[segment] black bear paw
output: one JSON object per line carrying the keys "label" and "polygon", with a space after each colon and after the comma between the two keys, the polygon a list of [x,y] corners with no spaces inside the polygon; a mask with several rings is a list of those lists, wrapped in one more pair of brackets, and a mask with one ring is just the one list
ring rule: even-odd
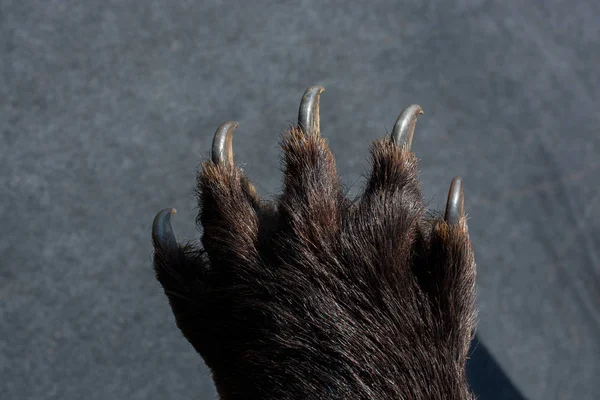
{"label": "black bear paw", "polygon": [[422,110],[417,104],[406,107],[396,121],[390,137],[374,142],[371,148],[371,171],[362,194],[352,201],[345,196],[337,174],[334,156],[319,131],[319,100],[323,87],[309,87],[301,102],[298,125],[290,129],[283,138],[284,186],[282,195],[272,202],[262,200],[232,156],[232,135],[238,123],[228,121],[219,127],[213,140],[212,159],[204,162],[197,178],[200,211],[197,221],[203,228],[202,249],[190,243],[178,244],[171,228],[172,209],[161,210],[153,222],[154,268],[169,300],[179,328],[211,369],[220,398],[301,399],[343,398],[348,399],[471,399],[464,368],[475,325],[475,264],[463,208],[463,187],[461,178],[453,179],[444,216],[428,213],[423,203],[417,175],[417,159],[410,149],[416,121]]}

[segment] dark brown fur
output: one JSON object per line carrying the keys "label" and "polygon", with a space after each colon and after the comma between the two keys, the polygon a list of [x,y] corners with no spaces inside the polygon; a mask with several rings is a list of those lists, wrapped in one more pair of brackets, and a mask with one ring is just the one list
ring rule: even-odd
{"label": "dark brown fur", "polygon": [[471,399],[464,367],[475,324],[475,264],[464,217],[456,227],[425,211],[419,187],[416,156],[385,139],[374,143],[371,150],[372,170],[361,198],[351,201],[344,196],[336,171],[335,160],[324,139],[318,136],[305,137],[300,129],[291,128],[282,141],[285,169],[283,194],[273,203],[263,202],[247,187],[242,169],[206,161],[198,175],[199,221],[204,230],[201,250],[189,244],[175,248],[155,247],[155,270],[172,306],[180,330],[204,359],[212,373],[220,399]]}

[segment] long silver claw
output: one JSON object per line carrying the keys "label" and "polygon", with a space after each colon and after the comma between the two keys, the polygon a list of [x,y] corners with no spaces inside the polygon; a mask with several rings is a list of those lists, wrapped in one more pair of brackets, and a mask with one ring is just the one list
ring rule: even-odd
{"label": "long silver claw", "polygon": [[155,216],[152,227],[152,236],[155,247],[167,248],[176,246],[176,239],[172,229],[170,220],[172,215],[176,213],[175,208],[166,208],[162,210]]}
{"label": "long silver claw", "polygon": [[227,121],[219,126],[213,138],[212,151],[212,161],[216,164],[222,163],[229,167],[233,167],[234,163],[233,159],[232,140],[234,130],[238,127],[238,123],[234,121]]}
{"label": "long silver claw", "polygon": [[410,150],[414,133],[416,122],[419,115],[423,114],[423,111],[419,105],[413,104],[403,109],[395,122],[391,137],[392,142],[399,146],[403,146]]}
{"label": "long silver claw", "polygon": [[445,221],[450,225],[457,225],[462,217],[464,216],[464,201],[463,182],[461,177],[455,177],[452,181],[449,191],[448,196],[445,213]]}
{"label": "long silver claw", "polygon": [[310,86],[305,92],[302,98],[299,110],[298,119],[298,124],[306,136],[319,135],[320,133],[320,118],[319,105],[320,95],[325,89],[321,86]]}

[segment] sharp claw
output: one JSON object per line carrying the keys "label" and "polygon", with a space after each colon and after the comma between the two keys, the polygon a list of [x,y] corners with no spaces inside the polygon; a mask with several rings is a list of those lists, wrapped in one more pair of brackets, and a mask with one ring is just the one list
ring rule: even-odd
{"label": "sharp claw", "polygon": [[212,161],[216,164],[222,163],[229,167],[233,167],[234,162],[233,162],[232,139],[234,130],[238,127],[238,123],[234,121],[228,121],[219,126],[213,138],[212,151]]}
{"label": "sharp claw", "polygon": [[320,133],[320,120],[319,105],[320,95],[325,89],[321,86],[310,86],[305,92],[302,98],[299,110],[298,119],[298,124],[306,136],[319,135]]}
{"label": "sharp claw", "polygon": [[409,150],[410,150],[414,133],[416,122],[419,115],[423,114],[423,111],[419,105],[414,104],[408,106],[402,110],[395,123],[391,136],[391,141],[399,146],[404,146]]}
{"label": "sharp claw", "polygon": [[166,208],[159,212],[154,219],[152,227],[152,236],[155,247],[166,248],[176,246],[176,239],[173,232],[170,220],[172,215],[176,213],[175,208]]}
{"label": "sharp claw", "polygon": [[463,185],[462,178],[456,176],[452,181],[449,191],[448,196],[446,207],[445,216],[445,221],[450,225],[457,225],[462,217],[464,216],[464,198]]}

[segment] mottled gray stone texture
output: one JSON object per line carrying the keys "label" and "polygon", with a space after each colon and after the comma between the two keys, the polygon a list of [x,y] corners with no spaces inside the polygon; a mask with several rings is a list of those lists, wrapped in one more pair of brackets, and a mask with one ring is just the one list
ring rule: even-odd
{"label": "mottled gray stone texture", "polygon": [[[150,227],[155,213],[166,206],[178,208],[173,224],[180,238],[198,237],[194,222],[197,209],[193,194],[196,166],[208,153],[216,126],[232,118],[240,123],[233,143],[237,158],[264,196],[277,194],[281,185],[278,142],[280,133],[295,121],[301,95],[310,84],[326,86],[321,99],[321,127],[333,150],[342,179],[357,193],[366,170],[369,141],[390,132],[396,117],[405,104],[419,103],[426,112],[419,120],[412,148],[421,159],[423,192],[433,208],[442,208],[452,176],[464,176],[470,230],[478,264],[479,337],[489,358],[477,363],[476,386],[489,388],[487,398],[501,398],[498,382],[510,383],[526,400],[598,399],[600,369],[600,160],[600,2],[596,1],[340,1],[250,1],[246,2],[163,0],[0,0],[0,254],[0,397],[4,399],[212,399],[216,395],[205,365],[177,330],[167,300],[152,273]],[[505,378],[489,377],[486,368],[495,363]]]}

